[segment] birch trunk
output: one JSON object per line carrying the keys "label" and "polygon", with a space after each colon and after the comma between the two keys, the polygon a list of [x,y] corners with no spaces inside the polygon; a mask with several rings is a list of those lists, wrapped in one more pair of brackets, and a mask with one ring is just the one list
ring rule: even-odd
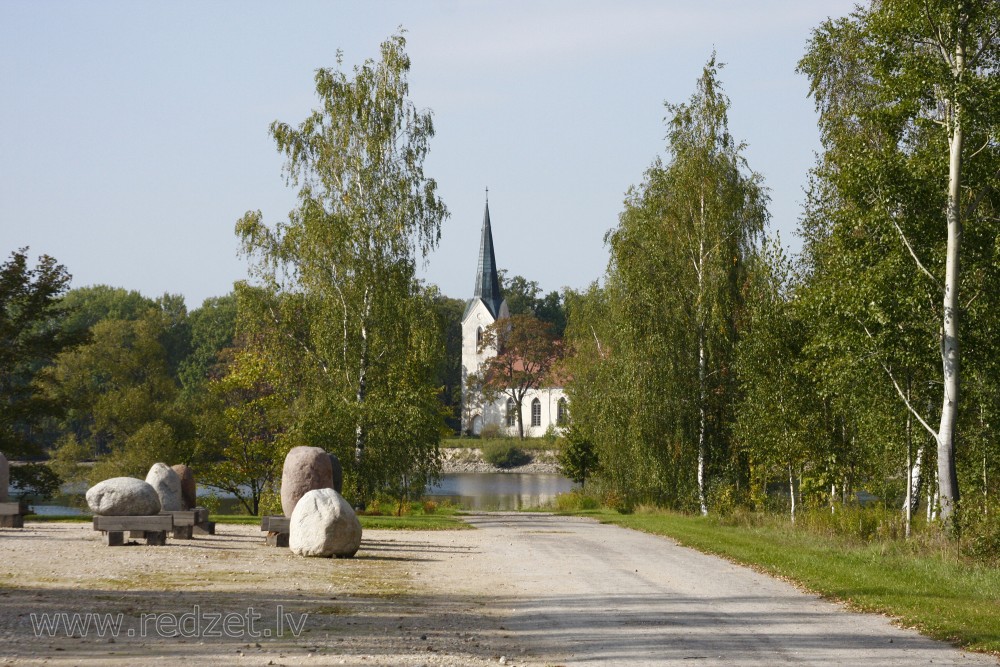
{"label": "birch trunk", "polygon": [[708,514],[705,492],[705,470],[706,448],[705,436],[706,424],[705,389],[705,370],[706,366],[704,333],[700,333],[699,338],[699,361],[698,365],[699,385],[699,421],[697,479],[698,483],[700,510],[703,516]]}
{"label": "birch trunk", "polygon": [[912,464],[909,469],[908,490],[909,503],[904,500],[904,509],[909,508],[910,512],[918,510],[921,496],[922,482],[922,467],[925,450],[924,445],[919,445],[913,458]]}
{"label": "birch trunk", "polygon": [[790,513],[791,523],[795,525],[796,503],[793,470],[792,465],[789,463],[788,470],[789,491],[790,499],[790,507],[791,505]]}
{"label": "birch trunk", "polygon": [[365,478],[363,472],[367,434],[364,424],[363,408],[367,393],[367,375],[369,363],[369,348],[367,318],[369,310],[369,295],[366,289],[364,296],[364,307],[365,315],[361,320],[360,334],[361,340],[359,360],[358,383],[356,393],[356,404],[358,408],[354,462],[357,471],[356,476],[359,482],[359,488],[358,509],[364,509],[366,505],[366,494],[363,488]]}
{"label": "birch trunk", "polygon": [[[960,270],[959,255],[962,237],[960,210],[960,196],[962,172],[963,128],[962,108],[958,100],[952,100],[950,105],[949,132],[949,149],[950,153],[948,185],[947,216],[947,248],[943,304],[943,319],[941,348],[944,387],[940,426],[937,434],[940,517],[946,523],[952,520],[959,497],[959,491],[955,467],[954,444],[959,394],[960,366],[958,316],[959,312],[958,291]],[[961,80],[964,67],[964,45],[960,39],[955,54],[954,73],[957,80]]]}
{"label": "birch trunk", "polygon": [[[905,538],[909,539],[911,535],[911,528],[913,505],[913,482],[912,473],[913,469],[912,454],[912,415],[907,412],[906,431],[906,445],[907,449],[906,454],[907,479],[906,498],[904,502],[905,512]],[[909,395],[909,386],[907,393]]]}
{"label": "birch trunk", "polygon": [[697,476],[700,510],[703,517],[708,514],[705,492],[706,424],[706,364],[705,317],[703,312],[705,259],[704,244],[704,196],[702,196],[701,205],[702,227],[702,233],[699,245],[698,290],[698,370],[699,392],[699,419]]}

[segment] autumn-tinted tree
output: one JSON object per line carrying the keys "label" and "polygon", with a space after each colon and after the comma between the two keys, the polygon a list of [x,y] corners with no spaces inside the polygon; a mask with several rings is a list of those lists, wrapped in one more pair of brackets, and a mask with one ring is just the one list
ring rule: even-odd
{"label": "autumn-tinted tree", "polygon": [[484,329],[478,351],[497,350],[496,354],[483,362],[478,375],[483,394],[490,400],[503,395],[513,401],[516,412],[519,439],[524,439],[522,404],[529,391],[540,388],[548,377],[550,371],[561,356],[561,346],[556,342],[549,325],[531,315],[521,314],[498,320]]}

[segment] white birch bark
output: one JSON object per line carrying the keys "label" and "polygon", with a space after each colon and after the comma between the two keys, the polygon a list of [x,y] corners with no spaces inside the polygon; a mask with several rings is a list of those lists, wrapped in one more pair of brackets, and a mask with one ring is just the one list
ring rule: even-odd
{"label": "white birch bark", "polygon": [[[947,249],[944,288],[941,350],[943,371],[943,398],[940,424],[937,437],[938,455],[938,488],[941,520],[947,522],[952,519],[959,496],[954,453],[954,439],[957,416],[960,377],[958,288],[960,272],[959,257],[962,235],[960,211],[960,196],[962,172],[963,126],[962,109],[958,100],[951,100],[949,107],[949,166],[947,212]],[[965,55],[963,42],[959,38],[955,53],[954,72],[956,79],[961,80]]]}
{"label": "white birch bark", "polygon": [[794,482],[793,469],[791,464],[789,464],[788,469],[789,492],[790,502],[790,513],[791,523],[794,524],[796,517],[796,503]]}

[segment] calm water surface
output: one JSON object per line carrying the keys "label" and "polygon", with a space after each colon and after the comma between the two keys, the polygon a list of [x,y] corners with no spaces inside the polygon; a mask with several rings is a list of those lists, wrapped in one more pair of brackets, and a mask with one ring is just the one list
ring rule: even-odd
{"label": "calm water surface", "polygon": [[[439,502],[447,500],[465,509],[476,510],[514,510],[544,507],[552,503],[558,494],[571,491],[575,486],[569,479],[555,474],[481,473],[452,473],[442,475],[439,484],[427,487],[426,496]],[[44,503],[30,503],[33,513],[41,515],[80,515],[89,514],[83,496],[83,490],[74,489],[69,493]],[[225,514],[243,512],[238,501],[229,494],[214,492],[220,498],[219,513]],[[199,487],[199,496],[209,495],[213,490]]]}
{"label": "calm water surface", "polygon": [[571,491],[576,485],[564,476],[553,474],[482,473],[453,473],[442,475],[438,484],[427,488],[426,496],[436,500],[448,500],[461,507],[472,510],[508,510],[533,509],[550,505],[558,494]]}

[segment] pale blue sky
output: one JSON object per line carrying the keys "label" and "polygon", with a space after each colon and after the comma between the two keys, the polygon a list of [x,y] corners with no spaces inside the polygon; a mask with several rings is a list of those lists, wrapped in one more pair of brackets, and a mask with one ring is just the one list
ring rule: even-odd
{"label": "pale blue sky", "polygon": [[748,142],[747,159],[772,190],[772,226],[790,243],[800,211],[807,171],[820,144],[805,78],[793,72],[812,28],[829,15],[846,15],[854,4],[845,0],[676,1],[319,2],[0,2],[0,254],[28,245],[32,254],[49,253],[67,266],[77,286],[102,283],[136,289],[152,297],[167,292],[184,294],[191,309],[247,275],[232,227],[247,209],[261,209],[270,224],[284,218],[296,200],[279,173],[282,163],[266,130],[274,119],[298,124],[314,106],[313,71],[334,64],[338,47],[349,65],[378,54],[378,44],[402,24],[407,30],[412,100],[434,112],[436,130],[425,172],[436,179],[452,216],[443,224],[441,244],[421,274],[451,296],[467,299],[473,290],[485,185],[490,187],[490,205],[498,265],[539,282],[543,289],[581,288],[603,275],[607,260],[603,234],[616,223],[625,193],[664,148],[663,101],[685,102],[714,47],[726,66],[721,76],[732,103],[730,123],[735,138]]}

